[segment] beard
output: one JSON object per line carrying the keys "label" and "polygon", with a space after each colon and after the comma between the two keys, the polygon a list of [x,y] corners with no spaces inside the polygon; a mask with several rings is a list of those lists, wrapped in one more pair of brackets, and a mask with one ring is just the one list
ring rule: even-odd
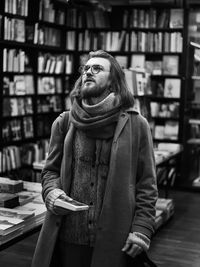
{"label": "beard", "polygon": [[108,88],[107,86],[103,87],[101,87],[95,84],[96,85],[90,84],[88,85],[84,84],[83,86],[82,84],[81,91],[81,98],[95,98],[99,97],[105,93],[107,90],[108,92]]}

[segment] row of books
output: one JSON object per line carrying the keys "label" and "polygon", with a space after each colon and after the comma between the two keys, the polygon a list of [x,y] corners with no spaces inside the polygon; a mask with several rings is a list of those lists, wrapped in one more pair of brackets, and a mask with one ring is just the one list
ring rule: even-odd
{"label": "row of books", "polygon": [[44,21],[54,23],[60,25],[64,25],[65,23],[65,10],[64,10],[60,8],[55,9],[53,4],[52,2],[48,0],[40,0],[39,7],[39,19]]}
{"label": "row of books", "polygon": [[148,60],[144,54],[135,54],[131,55],[131,67],[134,68],[145,68],[147,72],[153,75],[178,75],[179,73],[179,56],[177,55],[165,55],[161,56],[159,60]]}
{"label": "row of books", "polygon": [[151,85],[152,95],[156,97],[174,98],[178,98],[179,100],[181,93],[181,79],[177,78],[165,78],[161,81],[151,79]]}
{"label": "row of books", "polygon": [[94,10],[88,10],[80,12],[80,11],[78,12],[77,25],[78,28],[109,28],[111,24],[108,12],[98,9]]}
{"label": "row of books", "polygon": [[44,54],[40,53],[39,52],[38,61],[38,73],[42,73],[61,74],[59,73],[71,74],[73,69],[73,55],[68,54],[66,55],[54,55],[47,53]]}
{"label": "row of books", "polygon": [[52,94],[58,93],[62,93],[62,89],[63,87],[62,82],[62,78],[59,77],[43,76],[42,77],[38,77],[37,81],[38,85],[36,86],[38,86],[37,90],[39,95]]}
{"label": "row of books", "polygon": [[33,95],[35,92],[34,80],[33,75],[13,75],[12,77],[10,76],[4,76],[3,79],[3,95],[5,96],[9,96],[28,95]]}
{"label": "row of books", "polygon": [[136,51],[145,52],[180,52],[180,54],[183,50],[183,40],[182,33],[180,32],[155,32],[147,31],[149,32],[139,31],[131,31],[130,34],[130,51],[133,52],[138,52]]}
{"label": "row of books", "polygon": [[40,137],[44,138],[45,137],[49,137],[50,131],[51,133],[51,128],[53,121],[56,117],[59,114],[55,113],[45,113],[42,115],[37,115],[37,121],[36,136],[40,138]]}
{"label": "row of books", "polygon": [[0,173],[5,173],[18,169],[23,165],[31,165],[36,161],[38,162],[44,159],[45,159],[46,155],[48,151],[49,141],[46,139],[42,139],[44,140],[41,140],[36,143],[28,143],[21,146],[9,146],[5,147],[1,152],[0,150]]}
{"label": "row of books", "polygon": [[[143,73],[140,68],[131,68],[129,69],[124,69],[124,71],[126,79],[128,86],[131,91],[135,96],[148,95],[159,96],[167,98],[180,98],[181,88],[181,79],[177,78],[164,78],[163,81],[152,81],[152,79],[150,79],[150,74],[146,72],[144,68]],[[159,84],[159,88],[157,88],[158,86]]]}
{"label": "row of books", "polygon": [[177,28],[183,28],[184,22],[184,18],[183,9],[178,8],[174,9],[163,9],[158,11],[157,9],[151,8],[146,9],[142,9],[132,8],[129,13],[125,11],[123,15],[123,26],[126,27],[131,26],[129,27],[150,28]]}
{"label": "row of books", "polygon": [[152,135],[154,139],[163,140],[167,139],[172,140],[178,140],[179,128],[179,126],[178,121],[173,121],[169,119],[170,120],[166,120],[164,123],[160,124],[156,124],[155,121],[151,122],[150,121],[150,126],[152,130]]}
{"label": "row of books", "polygon": [[5,3],[4,10],[7,14],[8,13],[16,15],[24,16],[28,16],[28,8],[29,0],[5,0]]}
{"label": "row of books", "polygon": [[32,98],[30,97],[20,97],[16,98],[4,98],[3,101],[3,117],[12,116],[17,116],[33,114],[33,107]]}
{"label": "row of books", "polygon": [[9,18],[5,16],[4,19],[4,40],[14,41],[19,42],[25,42],[25,20],[21,19],[13,18]]}
{"label": "row of books", "polygon": [[54,28],[50,27],[43,26],[38,23],[35,23],[34,30],[34,37],[33,42],[34,44],[45,45],[49,46],[60,47],[61,43],[61,30],[59,29]]}
{"label": "row of books", "polygon": [[55,112],[61,112],[62,110],[62,97],[60,96],[54,95],[56,96],[48,96],[44,98],[37,99],[37,113]]}
{"label": "row of books", "polygon": [[36,161],[41,161],[45,159],[48,151],[49,144],[49,140],[47,139],[43,139],[39,141],[38,141],[35,143],[28,143],[23,145],[19,147],[21,155],[22,165],[31,165]]}
{"label": "row of books", "polygon": [[178,102],[162,103],[151,101],[150,104],[150,109],[151,117],[169,118],[179,118],[179,108],[180,104]]}
{"label": "row of books", "polygon": [[3,51],[3,71],[6,72],[18,72],[22,73],[26,71],[27,72],[31,72],[33,68],[32,67],[30,64],[30,58],[28,54],[24,50],[20,49],[12,49],[4,48]]}
{"label": "row of books", "polygon": [[27,138],[31,138],[34,136],[33,123],[33,118],[29,116],[27,116],[20,119],[14,119],[7,121],[3,122],[2,127],[2,138],[3,142],[21,141]]}
{"label": "row of books", "polygon": [[150,81],[150,76],[147,72],[141,71],[139,70],[141,69],[135,69],[132,68],[128,69],[124,69],[124,72],[127,84],[129,88],[133,95],[138,96],[146,95],[151,94]]}
{"label": "row of books", "polygon": [[149,32],[139,31],[131,31],[130,33],[125,31],[109,31],[93,32],[89,30],[82,31],[78,33],[78,47],[79,51],[86,50],[96,50],[99,48],[105,49],[103,50],[114,52],[114,51],[137,52],[174,52],[181,53],[183,49],[183,38],[181,32],[155,32],[147,31]]}

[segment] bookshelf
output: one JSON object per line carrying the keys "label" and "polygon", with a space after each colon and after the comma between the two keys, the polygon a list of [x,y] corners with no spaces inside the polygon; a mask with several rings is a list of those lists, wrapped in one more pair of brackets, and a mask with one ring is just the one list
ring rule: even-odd
{"label": "bookshelf", "polygon": [[199,93],[200,87],[199,89],[200,74],[199,70],[200,64],[200,57],[199,59],[200,51],[200,43],[195,43],[197,42],[190,41],[189,46],[189,55],[190,61],[188,71],[188,86],[186,104],[185,129],[185,151],[184,156],[185,164],[187,161],[187,167],[184,168],[185,177],[183,185],[187,187],[199,190],[200,186],[200,178],[199,180],[200,172],[200,163],[199,165],[200,157],[200,119],[199,121],[200,115],[200,102]]}
{"label": "bookshelf", "polygon": [[115,56],[122,66],[126,69],[138,67],[144,69],[151,74],[151,85],[152,91],[149,95],[149,101],[153,103],[150,107],[152,131],[155,142],[167,142],[182,143],[182,134],[183,122],[181,117],[181,113],[183,109],[182,103],[184,98],[184,80],[185,76],[184,63],[185,38],[184,27],[185,14],[183,7],[165,6],[155,6],[143,5],[120,6],[112,6],[111,10],[104,12],[104,19],[102,24],[98,17],[102,18],[102,14],[98,16],[91,10],[85,12],[85,10],[78,13],[78,52],[80,55],[80,62],[84,62],[84,54],[91,50],[103,49]]}
{"label": "bookshelf", "polygon": [[[0,8],[0,69],[1,75],[0,84],[2,88],[0,104],[2,112],[0,119],[2,125],[0,149],[1,149],[0,172],[7,173],[15,167],[30,166],[34,161],[38,162],[44,159],[47,148],[51,125],[55,117],[64,110],[70,108],[69,93],[78,74],[78,66],[88,60],[86,56],[90,50],[103,49],[114,55],[124,69],[135,68],[145,69],[145,72],[150,73],[151,79],[150,91],[142,96],[136,96],[136,103],[143,107],[147,106],[144,112],[149,121],[156,146],[161,142],[182,144],[183,122],[181,114],[184,109],[183,104],[184,95],[185,63],[184,55],[185,51],[185,34],[184,30],[185,12],[182,5],[164,4],[145,3],[141,5],[127,2],[123,5],[119,0],[116,5],[112,1],[107,6],[104,0],[102,6],[97,3],[83,2],[65,3],[61,1],[35,0],[13,1],[5,0]],[[9,166],[6,162],[12,157],[16,157],[16,150],[22,161]],[[4,108],[12,106],[16,109]],[[17,5],[23,2],[23,6]]]}
{"label": "bookshelf", "polygon": [[74,80],[74,75],[76,40],[76,9],[54,5],[51,1],[37,0],[33,2],[29,0],[19,1],[4,0],[0,8],[0,84],[3,89],[0,94],[0,103],[1,111],[0,120],[2,127],[0,135],[1,139],[0,146],[0,174],[17,175],[17,171],[25,165],[28,169],[24,176],[32,170],[32,163],[36,160],[40,160],[44,159],[48,148],[48,140],[52,123],[59,113],[66,109],[70,109],[69,93],[71,85]]}

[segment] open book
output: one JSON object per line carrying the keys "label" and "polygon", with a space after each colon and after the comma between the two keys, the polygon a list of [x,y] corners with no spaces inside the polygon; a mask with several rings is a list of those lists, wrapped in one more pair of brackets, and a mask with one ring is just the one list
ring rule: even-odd
{"label": "open book", "polygon": [[89,208],[89,206],[83,203],[77,201],[73,199],[69,200],[67,200],[64,198],[57,198],[55,201],[54,206],[60,207],[66,209],[74,211],[88,210]]}

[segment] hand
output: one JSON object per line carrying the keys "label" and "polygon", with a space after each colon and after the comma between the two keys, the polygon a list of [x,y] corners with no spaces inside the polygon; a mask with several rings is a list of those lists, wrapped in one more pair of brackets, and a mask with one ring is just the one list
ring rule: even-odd
{"label": "hand", "polygon": [[[72,211],[63,208],[61,207],[54,206],[53,211],[54,209],[55,214],[60,215],[66,215],[70,213]],[[67,200],[69,201],[73,199],[71,198],[65,194],[60,195],[58,198],[60,199]]]}
{"label": "hand", "polygon": [[122,251],[127,253],[127,254],[133,258],[137,255],[141,253],[143,251],[142,247],[135,243],[134,244],[134,240],[132,236],[132,233],[129,233],[129,235],[126,241],[125,245],[122,249]]}

